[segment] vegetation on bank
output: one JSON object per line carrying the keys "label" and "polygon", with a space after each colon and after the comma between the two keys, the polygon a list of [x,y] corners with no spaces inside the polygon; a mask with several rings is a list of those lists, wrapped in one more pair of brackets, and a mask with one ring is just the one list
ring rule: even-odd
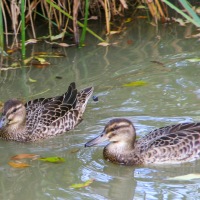
{"label": "vegetation on bank", "polygon": [[[80,46],[84,46],[86,34],[91,34],[99,40],[103,45],[107,45],[104,40],[106,37],[103,38],[98,35],[88,27],[88,20],[105,20],[105,36],[109,36],[111,34],[118,33],[121,31],[113,29],[117,27],[115,23],[130,21],[137,17],[142,17],[147,19],[152,24],[157,27],[159,23],[166,23],[174,21],[184,24],[186,21],[192,23],[197,27],[200,27],[200,3],[184,0],[173,1],[165,0],[137,0],[133,1],[127,0],[83,0],[85,1],[77,0],[54,0],[56,1],[48,0],[10,0],[12,1],[2,0],[0,3],[0,54],[6,57],[8,48],[10,50],[22,48],[22,57],[25,57],[25,47],[27,43],[33,43],[38,41],[38,39],[47,39],[51,42],[58,39],[62,41],[67,36],[74,37],[74,45]],[[36,27],[38,22],[48,26],[48,36],[38,38],[36,31]],[[31,30],[31,36],[29,33],[30,40],[26,40],[25,34],[27,29]],[[66,46],[66,43],[56,43],[61,46]],[[172,17],[173,14],[177,17]],[[176,12],[171,12],[173,10]]]}

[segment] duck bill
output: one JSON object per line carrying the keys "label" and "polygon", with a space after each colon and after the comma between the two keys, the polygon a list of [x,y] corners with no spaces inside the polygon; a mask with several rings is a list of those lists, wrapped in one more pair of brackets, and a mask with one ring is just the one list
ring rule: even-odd
{"label": "duck bill", "polygon": [[97,145],[102,143],[106,141],[108,141],[108,136],[107,138],[106,134],[102,133],[101,135],[89,141],[85,144],[85,147],[89,147]]}
{"label": "duck bill", "polygon": [[4,127],[5,125],[6,127],[6,122],[7,124],[5,117],[4,116],[0,118],[0,129]]}

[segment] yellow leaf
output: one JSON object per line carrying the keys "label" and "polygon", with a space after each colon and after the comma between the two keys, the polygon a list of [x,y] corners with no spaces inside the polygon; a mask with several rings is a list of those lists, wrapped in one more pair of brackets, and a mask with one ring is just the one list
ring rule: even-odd
{"label": "yellow leaf", "polygon": [[110,35],[121,33],[121,31],[110,31]]}
{"label": "yellow leaf", "polygon": [[147,82],[143,81],[134,81],[136,82],[132,82],[125,84],[123,84],[123,86],[130,87],[135,87],[147,85]]}
{"label": "yellow leaf", "polygon": [[56,40],[64,37],[65,33],[66,32],[61,32],[61,33],[55,36],[50,36],[51,41],[52,40]]}
{"label": "yellow leaf", "polygon": [[125,23],[128,23],[132,21],[132,18],[127,18],[125,21]]}
{"label": "yellow leaf", "polygon": [[192,62],[200,62],[200,58],[194,58],[190,59],[186,59],[187,61]]}
{"label": "yellow leaf", "polygon": [[30,44],[38,43],[36,42],[39,40],[35,39],[30,39],[26,41],[25,44],[25,45]]}
{"label": "yellow leaf", "polygon": [[56,163],[60,163],[65,162],[65,159],[60,157],[46,157],[44,158],[39,158],[39,160],[47,162]]}
{"label": "yellow leaf", "polygon": [[16,155],[12,157],[11,156],[11,160],[16,160],[25,159],[29,158],[27,159],[33,159],[33,160],[39,157],[39,155],[33,154],[20,154]]}
{"label": "yellow leaf", "polygon": [[110,44],[106,42],[102,42],[97,45],[104,46],[109,46]]}
{"label": "yellow leaf", "polygon": [[33,83],[38,81],[33,79],[32,80],[29,76],[29,82]]}
{"label": "yellow leaf", "polygon": [[11,162],[11,160],[8,164],[12,167],[17,168],[25,168],[31,166],[29,164],[20,162]]}
{"label": "yellow leaf", "polygon": [[73,184],[69,187],[74,188],[76,189],[86,187],[93,183],[94,179],[91,179],[87,180],[87,181],[83,183]]}
{"label": "yellow leaf", "polygon": [[32,56],[24,60],[24,63],[25,65],[30,62],[33,58]]}
{"label": "yellow leaf", "polygon": [[199,179],[200,179],[200,174],[188,174],[186,175],[173,177],[171,178],[167,178],[167,180],[179,180],[177,181],[181,180],[180,181],[184,180]]}

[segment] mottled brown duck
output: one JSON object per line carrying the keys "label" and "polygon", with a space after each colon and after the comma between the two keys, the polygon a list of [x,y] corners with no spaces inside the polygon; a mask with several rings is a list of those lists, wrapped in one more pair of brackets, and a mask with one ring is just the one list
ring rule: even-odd
{"label": "mottled brown duck", "polygon": [[111,120],[105,127],[101,135],[85,144],[86,148],[92,146],[108,141],[111,143],[107,144],[103,151],[103,155],[105,159],[117,164],[130,165],[157,164],[176,164],[193,161],[200,158],[200,123],[184,123],[163,127],[152,131],[143,137],[137,140],[136,137],[136,131],[134,126],[131,121],[123,118],[117,118]]}
{"label": "mottled brown duck", "polygon": [[77,91],[75,83],[71,83],[68,88],[67,92],[60,96],[49,98],[41,98],[29,101],[24,105],[21,101],[14,99],[6,101],[2,110],[2,115],[0,119],[0,138],[7,140],[10,140],[23,142],[34,141],[42,139],[50,138],[63,133],[72,129],[80,123],[88,101],[93,92],[93,87],[89,87],[84,89],[79,92]]}

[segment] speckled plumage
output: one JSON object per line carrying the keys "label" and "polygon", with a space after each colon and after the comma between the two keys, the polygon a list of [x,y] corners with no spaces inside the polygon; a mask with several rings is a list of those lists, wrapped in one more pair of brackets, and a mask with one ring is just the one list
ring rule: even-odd
{"label": "speckled plumage", "polygon": [[200,158],[200,123],[185,123],[163,127],[152,131],[140,139],[136,140],[136,134],[135,129],[133,125],[129,120],[121,118],[117,118],[112,120],[106,125],[102,134],[84,145],[87,147],[96,145],[105,141],[110,141],[110,143],[104,148],[103,152],[104,158],[114,163],[128,165],[154,164],[162,164],[166,163],[171,164],[176,163],[180,163],[192,161]]}
{"label": "speckled plumage", "polygon": [[0,119],[0,138],[8,140],[21,141],[21,142],[34,141],[38,140],[52,137],[65,132],[74,128],[78,124],[82,121],[82,116],[85,110],[88,100],[93,92],[93,87],[89,87],[78,92],[76,88],[75,83],[71,83],[66,93],[60,96],[49,98],[41,98],[29,101],[24,105],[21,101],[15,99],[9,100],[4,104],[2,115]]}

